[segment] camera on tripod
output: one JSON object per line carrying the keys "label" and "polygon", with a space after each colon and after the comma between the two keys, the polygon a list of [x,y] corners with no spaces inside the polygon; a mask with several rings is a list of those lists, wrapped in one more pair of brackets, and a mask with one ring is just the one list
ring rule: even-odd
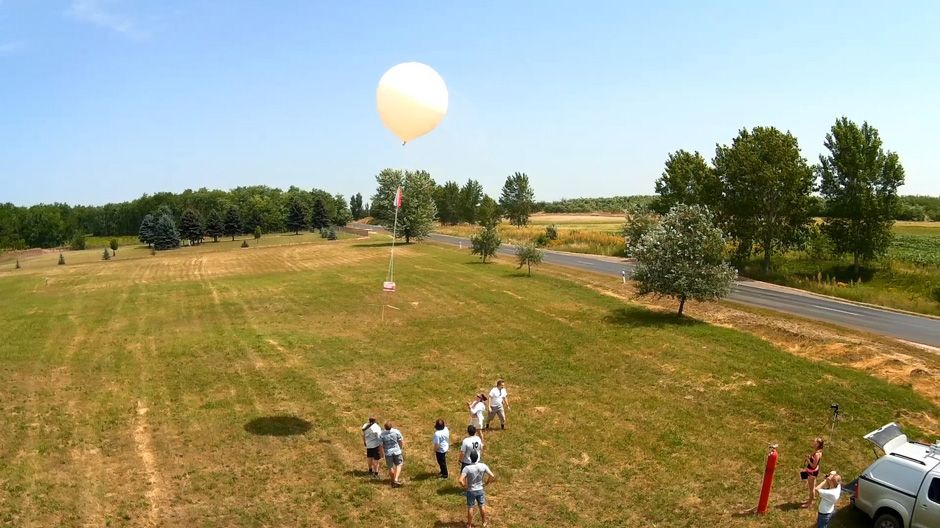
{"label": "camera on tripod", "polygon": [[838,403],[832,403],[830,407],[832,411],[834,416],[835,416],[839,415],[840,411],[840,407]]}

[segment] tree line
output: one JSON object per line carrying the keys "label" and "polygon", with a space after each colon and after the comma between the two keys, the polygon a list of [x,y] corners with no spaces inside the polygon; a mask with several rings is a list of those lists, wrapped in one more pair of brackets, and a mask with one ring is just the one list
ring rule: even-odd
{"label": "tree line", "polygon": [[[708,207],[717,224],[732,239],[736,261],[743,262],[756,252],[762,256],[762,269],[769,271],[772,253],[803,245],[813,234],[828,237],[838,253],[852,255],[856,273],[860,264],[879,257],[886,252],[891,238],[891,227],[899,209],[898,188],[904,183],[904,170],[896,153],[884,149],[878,131],[866,122],[860,126],[844,117],[837,120],[825,137],[824,145],[829,154],[820,155],[818,164],[811,165],[801,156],[797,140],[791,133],[760,126],[741,130],[729,145],[718,144],[709,164],[700,153],[681,150],[669,154],[662,175],[655,183],[658,196],[651,207],[661,215],[679,204],[694,204]],[[645,222],[642,212],[628,216],[628,224]],[[814,192],[818,192],[824,204],[822,214],[818,214]],[[816,226],[815,215],[824,217],[822,225]]]}
{"label": "tree line", "polygon": [[203,225],[207,232],[201,236],[217,236],[219,223],[233,210],[237,213],[237,234],[260,232],[279,232],[293,230],[297,225],[297,208],[308,214],[318,208],[322,224],[328,219],[330,225],[344,225],[354,217],[362,217],[369,206],[363,205],[361,193],[354,196],[348,201],[341,195],[329,193],[319,189],[305,190],[292,186],[286,191],[266,186],[248,186],[228,190],[186,190],[181,193],[162,192],[150,195],[146,194],[135,200],[98,206],[72,206],[64,203],[42,204],[26,207],[16,206],[10,203],[0,204],[0,248],[19,249],[30,247],[58,247],[87,235],[100,236],[138,235],[147,214],[155,223],[165,214],[180,229],[186,231],[180,235],[198,241],[202,239],[196,232],[187,228]]}

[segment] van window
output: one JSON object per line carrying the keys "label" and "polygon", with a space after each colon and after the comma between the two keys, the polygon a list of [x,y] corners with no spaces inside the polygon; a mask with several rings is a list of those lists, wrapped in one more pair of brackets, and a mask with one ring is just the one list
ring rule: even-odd
{"label": "van window", "polygon": [[913,496],[917,494],[924,477],[924,471],[910,466],[902,461],[890,456],[882,458],[879,463],[872,469],[871,474],[873,478],[907,493]]}
{"label": "van window", "polygon": [[940,504],[940,478],[933,478],[931,482],[930,486],[928,490],[928,499],[933,502]]}

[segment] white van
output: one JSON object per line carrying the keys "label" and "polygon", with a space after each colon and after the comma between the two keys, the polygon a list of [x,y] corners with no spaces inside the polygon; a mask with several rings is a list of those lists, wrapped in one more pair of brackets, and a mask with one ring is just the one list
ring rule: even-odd
{"label": "white van", "polygon": [[853,496],[853,504],[874,520],[874,528],[940,528],[940,441],[933,446],[909,441],[896,423],[890,423],[864,437],[885,453],[859,475]]}

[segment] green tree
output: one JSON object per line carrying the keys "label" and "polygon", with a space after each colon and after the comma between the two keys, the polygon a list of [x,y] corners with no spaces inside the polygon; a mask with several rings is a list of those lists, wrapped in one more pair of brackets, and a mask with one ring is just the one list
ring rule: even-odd
{"label": "green tree", "polygon": [[662,175],[655,183],[655,189],[658,196],[654,206],[656,212],[663,214],[679,203],[705,205],[712,207],[716,206],[720,193],[720,184],[713,169],[707,165],[705,160],[699,152],[690,153],[684,150],[679,150],[668,155]]}
{"label": "green tree", "polygon": [[470,240],[471,244],[471,254],[475,254],[480,255],[482,262],[486,263],[487,258],[495,256],[497,251],[501,244],[501,240],[498,233],[498,229],[496,223],[484,225],[477,234],[471,236]]}
{"label": "green tree", "polygon": [[395,199],[397,188],[403,187],[402,206],[398,213],[398,221],[397,236],[405,238],[406,243],[410,243],[411,239],[420,239],[426,237],[433,229],[437,211],[434,199],[435,184],[429,173],[423,170],[413,171],[403,171],[391,169],[384,169],[376,177],[378,187],[372,199],[372,213],[376,221],[390,230],[393,229],[395,214]]}
{"label": "green tree", "polygon": [[745,257],[751,243],[759,243],[763,252],[762,268],[765,273],[769,271],[772,253],[776,250],[793,246],[801,240],[812,220],[810,213],[812,202],[810,195],[814,184],[813,171],[801,156],[797,140],[792,134],[782,132],[773,127],[756,127],[749,131],[743,128],[730,146],[718,146],[713,164],[722,186],[721,212],[720,217],[725,227],[740,243],[740,257]]}
{"label": "green tree", "polygon": [[205,231],[207,236],[211,236],[214,242],[218,242],[219,237],[224,236],[225,232],[225,224],[222,215],[218,209],[211,209],[206,220],[206,227]]}
{"label": "green tree", "polygon": [[820,156],[820,164],[817,169],[820,179],[820,192],[828,204],[827,216],[823,228],[834,244],[836,252],[853,254],[853,267],[858,277],[860,262],[877,258],[885,253],[891,241],[891,229],[898,204],[897,188],[904,183],[904,170],[896,153],[882,150],[882,141],[877,130],[866,122],[860,127],[845,117],[838,119],[826,136],[824,144],[830,154]]}
{"label": "green tree", "polygon": [[21,269],[21,267],[19,259],[17,257],[15,264],[15,269]]}
{"label": "green tree", "polygon": [[534,208],[534,191],[530,185],[528,176],[524,173],[515,172],[507,178],[502,190],[499,202],[501,209],[512,225],[525,226],[528,224],[529,217]]}
{"label": "green tree", "polygon": [[476,223],[478,219],[477,214],[483,198],[484,194],[482,186],[477,180],[470,179],[460,188],[459,195],[459,216],[458,220],[472,224]]}
{"label": "green tree", "polygon": [[455,225],[459,222],[460,200],[460,188],[456,182],[448,181],[442,186],[437,186],[434,193],[434,197],[439,221],[443,224]]}
{"label": "green tree", "polygon": [[183,213],[180,220],[179,230],[180,236],[184,239],[189,240],[190,245],[197,245],[203,240],[204,234],[204,228],[202,216],[194,209],[188,208]]}
{"label": "green tree", "polygon": [[681,317],[687,299],[702,301],[719,299],[731,293],[737,272],[723,260],[725,241],[720,230],[713,223],[711,215],[705,206],[679,204],[665,215],[660,223],[647,232],[636,247],[635,254],[637,263],[632,278],[637,281],[639,295],[652,294],[680,299],[678,313]]}
{"label": "green tree", "polygon": [[157,218],[154,227],[153,247],[157,250],[165,250],[178,247],[180,242],[180,236],[172,217],[167,214],[163,214]]}
{"label": "green tree", "polygon": [[517,246],[516,251],[517,262],[518,264],[517,269],[521,269],[522,266],[527,266],[528,270],[528,275],[531,276],[531,269],[532,265],[540,265],[543,259],[544,252],[538,248],[535,244],[528,243]]}
{"label": "green tree", "polygon": [[254,239],[260,239],[262,236],[262,229],[260,225],[255,227],[253,234]]}
{"label": "green tree", "polygon": [[108,248],[106,246],[103,251],[102,258],[102,260],[109,260],[111,259],[111,255]]}
{"label": "green tree", "polygon": [[24,220],[22,224],[23,235],[26,243],[29,247],[38,247],[49,248],[61,245],[68,235],[66,231],[67,227],[58,208],[53,205],[40,204],[31,207],[26,211]]}
{"label": "green tree", "polygon": [[317,230],[325,228],[330,225],[330,220],[326,205],[322,198],[317,198],[314,204],[311,215],[310,225],[313,230]]}
{"label": "green tree", "polygon": [[287,226],[290,231],[293,231],[298,234],[307,227],[308,223],[307,218],[308,212],[305,204],[300,197],[296,196],[292,198],[292,199],[288,208],[287,221]]}
{"label": "green tree", "polygon": [[69,249],[74,251],[83,250],[86,248],[86,241],[85,236],[77,232],[73,237],[69,245]]}
{"label": "green tree", "polygon": [[58,261],[58,265],[65,265],[66,263],[64,257],[65,256],[61,253],[60,253]]}
{"label": "green tree", "polygon": [[155,220],[153,214],[146,214],[144,217],[139,227],[138,234],[138,238],[141,242],[147,244],[149,246],[153,243],[154,237]]}
{"label": "green tree", "polygon": [[353,220],[357,220],[363,218],[365,215],[365,209],[363,208],[363,204],[362,197],[361,193],[357,193],[350,197],[350,212]]}
{"label": "green tree", "polygon": [[109,243],[109,246],[116,256],[116,252],[119,246],[119,242],[116,238],[112,238]]}
{"label": "green tree", "polygon": [[330,219],[331,226],[346,226],[353,218],[353,217],[345,199],[342,194],[336,194],[333,198],[333,210]]}
{"label": "green tree", "polygon": [[484,195],[477,210],[477,220],[480,225],[485,226],[496,226],[501,220],[501,215],[499,206],[494,199],[487,195]]}
{"label": "green tree", "polygon": [[625,217],[625,222],[623,226],[622,231],[625,241],[625,251],[626,255],[632,257],[641,239],[658,221],[653,212],[645,205],[635,203],[627,206],[624,211]]}
{"label": "green tree", "polygon": [[230,236],[232,241],[234,241],[236,235],[242,234],[243,230],[242,223],[239,209],[235,206],[231,206],[226,209],[224,224],[224,232],[225,236]]}

